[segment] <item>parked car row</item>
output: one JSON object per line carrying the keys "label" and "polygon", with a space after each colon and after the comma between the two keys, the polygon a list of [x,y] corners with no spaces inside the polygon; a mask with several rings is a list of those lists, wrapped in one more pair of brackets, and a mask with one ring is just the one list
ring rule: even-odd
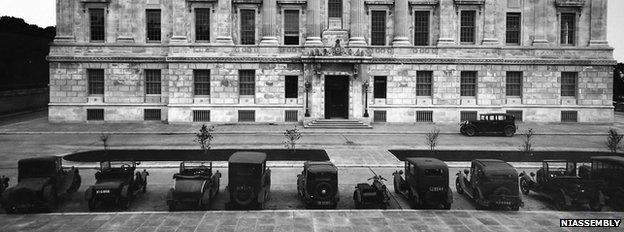
{"label": "parked car row", "polygon": [[[501,160],[489,159],[472,160],[471,167],[456,174],[455,189],[460,194],[464,194],[475,202],[478,209],[496,209],[517,210],[524,205],[520,192],[528,195],[531,191],[547,196],[562,210],[582,209],[599,210],[607,204],[616,209],[622,210],[624,191],[624,157],[591,157],[591,163],[578,166],[576,162],[561,160],[545,160],[536,174],[523,172],[519,174],[513,166]],[[82,181],[77,168],[63,168],[61,157],[50,156],[46,157],[22,159],[18,163],[18,184],[8,189],[8,178],[0,177],[0,190],[4,190],[0,201],[8,214],[34,210],[54,211],[60,197],[77,191]],[[449,183],[449,168],[443,161],[433,158],[406,158],[404,169],[393,172],[395,193],[404,196],[413,208],[450,209],[453,202],[452,192]],[[266,165],[267,154],[259,152],[236,152],[228,160],[228,184],[229,200],[226,204],[226,209],[262,209],[270,199],[271,171]],[[133,199],[147,191],[147,170],[137,171],[138,162],[103,161],[95,175],[96,183],[86,189],[85,196],[90,211],[105,207],[128,208]],[[201,162],[184,161],[180,165],[179,172],[173,175],[176,184],[167,193],[166,202],[170,210],[177,210],[182,204],[205,210],[209,209],[219,192],[221,173],[217,171],[213,173],[212,166]],[[336,208],[339,201],[338,170],[330,161],[306,161],[301,174],[297,174],[297,194],[307,208]],[[372,183],[358,183],[353,193],[355,208],[385,208],[389,206],[390,194],[385,184],[386,179],[373,172]]]}

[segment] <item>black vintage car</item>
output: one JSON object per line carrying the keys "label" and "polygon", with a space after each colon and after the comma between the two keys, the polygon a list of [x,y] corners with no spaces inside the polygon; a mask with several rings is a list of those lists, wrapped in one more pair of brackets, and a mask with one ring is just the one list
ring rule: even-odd
{"label": "black vintage car", "polygon": [[16,186],[6,189],[2,195],[2,203],[7,213],[16,213],[31,210],[43,210],[47,212],[53,211],[58,203],[58,199],[66,194],[72,193],[78,190],[82,181],[77,168],[62,168],[62,158],[55,156],[44,157],[23,159],[18,161],[18,182]]}
{"label": "black vintage car", "polygon": [[174,211],[182,204],[189,204],[201,209],[208,209],[218,193],[219,189],[221,174],[218,170],[213,175],[211,163],[207,165],[203,162],[193,162],[185,161],[180,164],[179,173],[174,174],[175,183],[174,188],[170,189],[166,199],[166,201],[170,211]]}
{"label": "black vintage car", "polygon": [[515,124],[515,116],[508,114],[482,114],[478,120],[463,121],[460,125],[460,130],[461,134],[469,136],[473,136],[479,134],[492,134],[496,133],[503,134],[509,137],[514,135],[517,128]]}
{"label": "black vintage car", "polygon": [[476,202],[477,209],[490,208],[510,209],[516,211],[524,204],[519,193],[518,178],[518,174],[515,168],[509,164],[503,161],[494,159],[477,159],[472,161],[471,169],[458,172],[456,180],[456,189],[459,194],[465,194]]}
{"label": "black vintage car", "polygon": [[338,176],[337,169],[334,164],[328,161],[308,161],[304,163],[302,173],[297,175],[297,188],[299,197],[303,200],[307,208],[336,208],[339,199],[338,184]]}
{"label": "black vintage car", "polygon": [[599,212],[604,204],[604,196],[601,191],[602,181],[583,179],[577,174],[577,162],[561,160],[546,160],[542,162],[542,167],[537,171],[537,175],[531,172],[529,176],[524,172],[520,174],[520,186],[523,193],[528,194],[532,191],[543,194],[552,199],[559,210],[569,210],[574,208],[579,209],[590,209]]}
{"label": "black vintage car", "polygon": [[373,184],[363,183],[358,183],[355,188],[353,195],[354,204],[356,209],[371,208],[377,208],[386,209],[389,205],[390,195],[385,184],[383,184],[383,181],[387,181],[386,179],[379,175],[373,172],[374,176],[367,180],[373,180]]}
{"label": "black vintage car", "polygon": [[270,198],[271,170],[266,165],[267,154],[260,152],[236,152],[229,158],[228,169],[228,184],[227,188],[230,200],[226,205],[226,209],[263,209],[265,204]]}
{"label": "black vintage car", "polygon": [[624,210],[624,157],[618,156],[598,156],[594,157],[591,157],[591,166],[583,166],[579,167],[579,176],[584,179],[594,180],[603,182],[601,188],[605,198],[605,203],[617,210]]}
{"label": "black vintage car", "polygon": [[145,170],[135,172],[137,163],[133,161],[105,161],[100,163],[100,170],[95,173],[96,183],[85,191],[85,198],[88,203],[88,208],[92,211],[99,208],[115,206],[124,209],[128,209],[131,202],[137,194],[146,193],[147,177],[150,174]]}
{"label": "black vintage car", "polygon": [[[395,193],[404,195],[410,203],[412,208],[429,208],[450,209],[453,200],[451,190],[449,186],[449,179],[448,166],[443,162],[434,158],[407,158],[405,161],[405,172],[400,170],[393,173],[394,179],[394,187]],[[405,179],[401,176],[405,173]]]}

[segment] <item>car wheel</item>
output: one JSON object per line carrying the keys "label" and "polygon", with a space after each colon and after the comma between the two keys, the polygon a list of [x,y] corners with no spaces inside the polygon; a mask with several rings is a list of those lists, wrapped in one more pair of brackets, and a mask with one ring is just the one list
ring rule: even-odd
{"label": "car wheel", "polygon": [[442,207],[442,209],[446,210],[450,210],[451,208],[451,204],[444,204]]}
{"label": "car wheel", "polygon": [[130,206],[130,198],[121,198],[120,197],[119,202],[120,205],[119,205],[122,210],[128,210]]}
{"label": "car wheel", "polygon": [[88,206],[89,211],[94,211],[96,208],[96,203],[95,199],[91,199],[90,201],[89,199]]}
{"label": "car wheel", "polygon": [[56,205],[57,201],[57,192],[55,188],[51,186],[49,186],[50,190],[46,193],[45,189],[44,192],[45,195],[44,195],[46,202],[45,201],[44,211],[47,212],[52,212],[54,209]]}
{"label": "car wheel", "polygon": [[470,126],[466,128],[465,129],[464,131],[466,135],[471,137],[475,135],[476,135],[477,132],[475,127],[474,126]]}
{"label": "car wheel", "polygon": [[525,179],[521,179],[520,182],[520,188],[522,193],[526,195],[527,195],[531,192],[530,191],[527,181]]}
{"label": "car wheel", "polygon": [[512,211],[519,211],[520,205],[513,205],[511,208]]}
{"label": "car wheel", "polygon": [[504,130],[504,132],[505,136],[509,137],[513,136],[515,132],[515,128],[512,126],[506,126]]}
{"label": "car wheel", "polygon": [[16,206],[10,205],[5,208],[5,212],[8,214],[16,214],[17,212],[17,208],[15,207]]}
{"label": "car wheel", "polygon": [[456,180],[456,190],[458,194],[463,194],[464,192],[460,184],[460,177],[457,177]]}
{"label": "car wheel", "polygon": [[70,187],[67,191],[67,193],[71,193],[76,192],[79,188],[81,184],[81,179],[80,175],[76,173],[73,180],[72,185]]}

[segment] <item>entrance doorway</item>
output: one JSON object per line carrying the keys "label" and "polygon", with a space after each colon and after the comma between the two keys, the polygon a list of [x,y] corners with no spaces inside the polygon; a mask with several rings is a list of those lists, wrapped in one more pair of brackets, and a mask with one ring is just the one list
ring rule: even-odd
{"label": "entrance doorway", "polygon": [[348,118],[348,105],[349,81],[348,76],[325,76],[325,119],[344,119]]}

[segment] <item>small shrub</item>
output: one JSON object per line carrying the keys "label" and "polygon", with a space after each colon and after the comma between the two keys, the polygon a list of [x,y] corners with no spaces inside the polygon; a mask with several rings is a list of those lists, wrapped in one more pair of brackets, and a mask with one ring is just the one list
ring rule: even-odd
{"label": "small shrub", "polygon": [[197,134],[196,132],[195,136],[196,136],[195,140],[200,146],[204,153],[205,154],[207,154],[208,150],[210,150],[211,146],[211,142],[213,139],[214,126],[207,127],[204,123]]}
{"label": "small shrub", "polygon": [[618,150],[621,149],[621,145],[620,145],[622,138],[623,140],[624,135],[618,133],[616,129],[611,128],[608,132],[607,142],[606,140],[605,144],[610,151],[614,153],[617,153]]}
{"label": "small shrub", "polygon": [[427,133],[425,137],[425,141],[431,153],[433,153],[436,151],[436,147],[437,147],[440,134],[440,130],[438,128],[434,128],[433,130]]}
{"label": "small shrub", "polygon": [[534,138],[535,133],[533,129],[531,128],[530,128],[521,134],[523,141],[522,145],[520,148],[523,152],[527,154],[531,154],[533,152]]}
{"label": "small shrub", "polygon": [[102,143],[104,148],[104,152],[106,155],[109,147],[109,143],[108,142],[110,138],[110,134],[101,133],[99,139]]}
{"label": "small shrub", "polygon": [[294,153],[296,150],[296,144],[298,140],[302,137],[301,133],[295,125],[293,129],[286,129],[285,133],[284,131],[285,141],[283,142],[286,148],[291,150]]}

